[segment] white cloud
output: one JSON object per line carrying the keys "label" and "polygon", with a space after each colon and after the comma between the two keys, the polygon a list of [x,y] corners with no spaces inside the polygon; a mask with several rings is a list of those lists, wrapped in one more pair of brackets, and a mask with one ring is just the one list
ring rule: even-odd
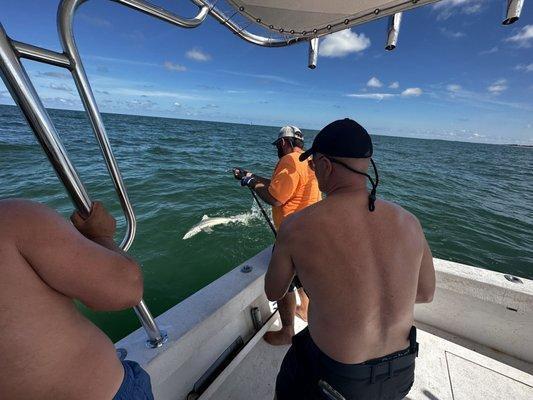
{"label": "white cloud", "polygon": [[514,69],[520,71],[529,72],[533,72],[533,63],[529,63],[531,64],[521,64],[517,65]]}
{"label": "white cloud", "polygon": [[379,88],[383,86],[383,84],[378,78],[374,77],[371,77],[367,83],[367,86],[370,87],[375,88]]}
{"label": "white cloud", "polygon": [[499,94],[508,89],[507,83],[507,79],[500,79],[488,86],[487,90],[491,93],[495,94]]}
{"label": "white cloud", "polygon": [[236,71],[224,70],[219,70],[219,71],[227,74],[236,75],[242,77],[243,76],[262,80],[269,83],[272,82],[277,82],[279,83],[300,86],[301,84],[295,81],[281,76],[264,74],[255,74]]}
{"label": "white cloud", "polygon": [[399,87],[400,86],[398,81],[394,81],[396,82],[392,82],[389,86],[390,89],[398,89]]}
{"label": "white cloud", "polygon": [[446,88],[449,92],[456,93],[462,90],[462,86],[458,84],[450,84],[446,86]]}
{"label": "white cloud", "polygon": [[52,89],[60,91],[69,92],[73,92],[73,89],[69,86],[63,83],[60,84],[52,82],[49,86]]}
{"label": "white cloud", "polygon": [[202,62],[206,62],[211,60],[212,59],[211,55],[203,51],[199,48],[194,48],[186,52],[186,57],[195,61]]}
{"label": "white cloud", "polygon": [[499,51],[499,50],[498,46],[495,46],[491,48],[490,49],[479,52],[479,55],[486,55],[495,53]]}
{"label": "white cloud", "polygon": [[533,43],[533,25],[525,25],[519,32],[513,36],[506,38],[505,41],[512,42],[516,43],[519,47],[530,47]]}
{"label": "white cloud", "polygon": [[144,99],[140,100],[127,100],[125,103],[126,107],[130,108],[147,109],[151,109],[158,105],[157,104],[157,103],[149,99]]}
{"label": "white cloud", "polygon": [[[522,110],[533,111],[533,106],[529,104],[503,101],[501,100],[491,92],[473,92],[463,88],[459,91],[450,93],[448,90],[445,94],[453,98],[454,102],[460,101],[474,107],[490,110],[494,110],[494,106],[498,107],[498,109],[505,107]],[[503,86],[507,89],[506,80],[502,79],[490,86]]]}
{"label": "white cloud", "polygon": [[177,99],[184,99],[201,100],[206,99],[205,97],[187,94],[171,91],[154,90],[150,90],[134,89],[128,87],[126,88],[117,88],[108,90],[111,94],[118,95],[128,96],[153,97],[168,98]]}
{"label": "white cloud", "polygon": [[135,60],[124,59],[109,57],[98,56],[92,55],[88,55],[87,58],[92,59],[99,61],[124,64],[140,66],[155,67],[159,67],[162,66],[155,63],[139,61]]}
{"label": "white cloud", "polygon": [[[423,94],[422,88],[418,88],[406,88],[403,92],[399,93],[365,93],[366,89],[362,89],[362,92],[358,93],[353,93],[345,95],[348,97],[363,99],[368,99],[381,101],[382,100],[389,99],[397,97],[409,98],[410,97],[417,97]],[[396,87],[397,82],[393,82],[390,86],[394,86],[396,89],[399,85],[399,83]]]}
{"label": "white cloud", "polygon": [[179,72],[183,72],[187,70],[187,68],[186,67],[176,63],[173,63],[169,61],[165,61],[164,66],[167,70]]}
{"label": "white cloud", "polygon": [[440,31],[444,36],[454,39],[458,39],[463,37],[466,35],[462,32],[458,31],[452,31],[445,28],[441,28]]}
{"label": "white cloud", "polygon": [[347,94],[348,97],[358,98],[365,99],[382,100],[394,97],[396,96],[395,94],[387,93],[359,93],[355,94]]}
{"label": "white cloud", "polygon": [[113,26],[111,22],[107,19],[82,13],[81,12],[80,17],[80,18],[91,25],[92,25],[98,28],[110,28]]}
{"label": "white cloud", "polygon": [[176,107],[181,107],[181,103],[177,102],[175,102],[174,105]]}
{"label": "white cloud", "polygon": [[343,57],[349,54],[362,51],[370,47],[371,43],[370,39],[363,34],[364,33],[358,34],[347,28],[346,30],[340,31],[327,36],[323,41],[320,46],[319,52],[321,56],[328,57]]}
{"label": "white cloud", "polygon": [[438,12],[437,17],[438,20],[445,20],[449,18],[454,14],[463,14],[470,15],[478,13],[482,10],[482,6],[485,0],[443,0],[433,5],[433,9]]}
{"label": "white cloud", "polygon": [[408,88],[404,90],[401,94],[401,96],[406,97],[416,97],[420,96],[423,92],[422,89],[418,88],[414,87],[416,88]]}
{"label": "white cloud", "polygon": [[48,72],[37,72],[35,76],[41,78],[46,78],[65,79],[69,79],[70,77],[68,74],[60,72],[52,71]]}
{"label": "white cloud", "polygon": [[73,98],[74,99],[69,98],[57,97],[49,98],[51,97],[46,97],[42,99],[45,105],[45,106],[50,107],[65,108],[63,107],[70,108],[78,109],[81,107],[81,103],[79,99]]}

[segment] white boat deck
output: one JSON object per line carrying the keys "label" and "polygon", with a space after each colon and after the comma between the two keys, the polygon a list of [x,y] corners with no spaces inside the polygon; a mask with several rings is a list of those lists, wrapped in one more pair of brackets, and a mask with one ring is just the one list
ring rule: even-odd
{"label": "white boat deck", "polygon": [[[533,400],[533,365],[490,349],[418,323],[420,350],[417,360],[415,384],[406,399],[419,400]],[[244,358],[211,395],[205,397],[218,400],[272,400],[274,394],[275,378],[284,355],[290,346],[274,347],[269,345],[261,338]],[[297,328],[302,329],[305,325],[298,320]],[[279,329],[277,320],[272,326],[273,330]]]}

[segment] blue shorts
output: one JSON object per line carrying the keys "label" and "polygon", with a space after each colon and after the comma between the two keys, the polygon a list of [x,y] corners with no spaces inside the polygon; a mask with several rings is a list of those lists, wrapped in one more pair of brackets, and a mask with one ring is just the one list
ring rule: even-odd
{"label": "blue shorts", "polygon": [[154,400],[151,385],[150,377],[146,371],[137,363],[133,361],[125,360],[122,363],[124,370],[124,379],[118,391],[112,400]]}

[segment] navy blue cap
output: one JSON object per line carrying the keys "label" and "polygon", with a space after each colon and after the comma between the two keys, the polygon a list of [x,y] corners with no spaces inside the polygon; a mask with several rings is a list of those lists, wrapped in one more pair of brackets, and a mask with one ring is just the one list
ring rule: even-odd
{"label": "navy blue cap", "polygon": [[366,129],[352,119],[346,118],[344,119],[335,121],[329,124],[318,133],[313,142],[312,147],[300,155],[299,160],[303,161],[316,152],[332,157],[359,158],[368,158],[373,156],[373,147],[371,138]]}

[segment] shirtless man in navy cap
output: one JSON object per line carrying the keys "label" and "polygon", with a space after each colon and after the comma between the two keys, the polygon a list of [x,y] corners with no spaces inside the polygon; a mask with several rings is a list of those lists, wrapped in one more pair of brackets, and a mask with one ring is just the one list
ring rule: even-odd
{"label": "shirtless man in navy cap", "polygon": [[[296,335],[280,369],[276,384],[276,399],[400,399],[405,397],[413,384],[415,360],[418,350],[414,320],[414,304],[432,301],[435,288],[435,276],[432,255],[417,217],[395,204],[376,198],[378,180],[377,169],[372,159],[373,149],[371,139],[365,129],[353,120],[346,119],[332,122],[318,134],[311,148],[300,156],[301,162],[309,162],[316,174],[320,188],[327,196],[324,200],[290,216],[282,223],[265,280],[265,290],[269,300],[277,300],[285,294],[295,274],[299,276],[310,299],[308,328]],[[374,179],[367,173],[370,162],[374,170]],[[370,192],[367,187],[367,178],[371,184]]]}

